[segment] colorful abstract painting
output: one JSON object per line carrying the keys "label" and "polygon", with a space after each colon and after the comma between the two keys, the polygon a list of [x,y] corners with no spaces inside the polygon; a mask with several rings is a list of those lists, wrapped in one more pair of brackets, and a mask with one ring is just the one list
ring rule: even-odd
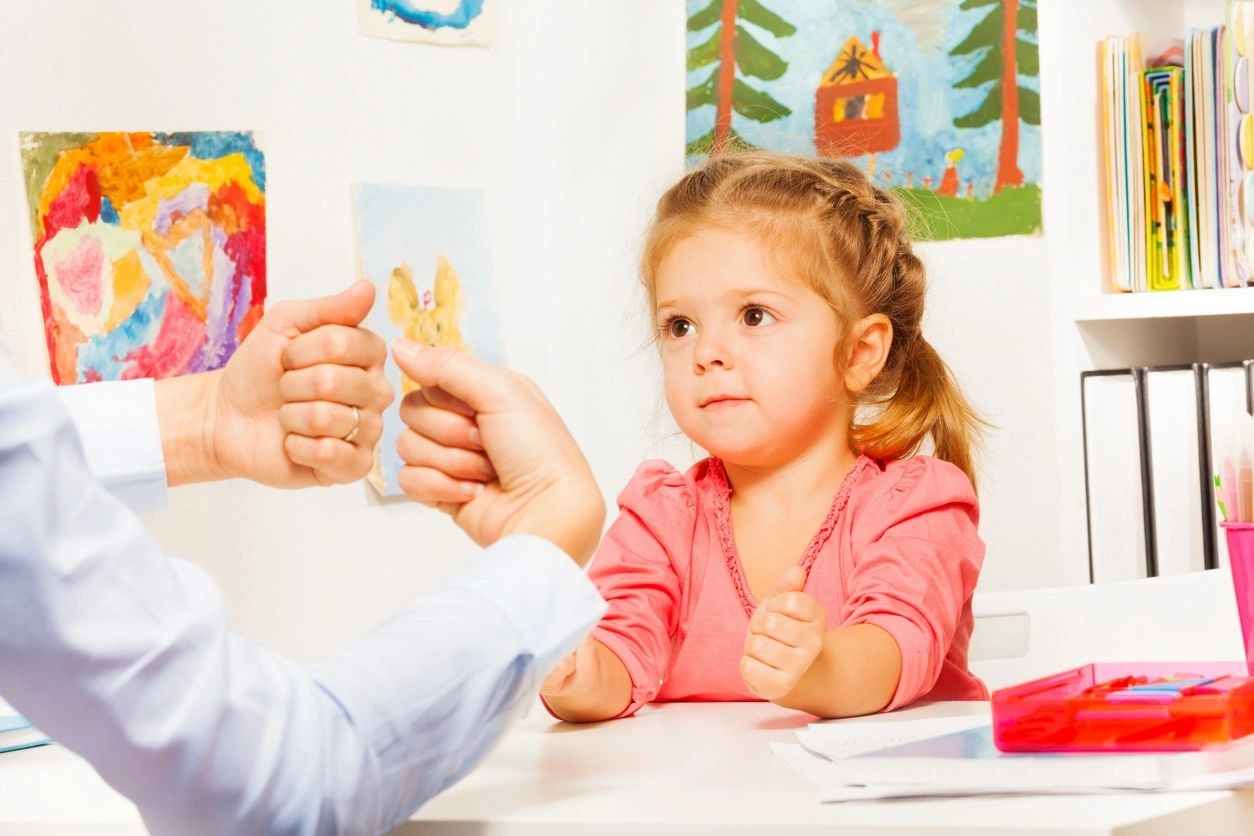
{"label": "colorful abstract painting", "polygon": [[[482,191],[375,184],[355,184],[353,194],[358,273],[376,285],[378,297],[366,325],[389,341],[400,335],[424,345],[449,345],[494,363],[503,362],[492,277],[485,200]],[[375,468],[368,481],[384,496],[398,495],[397,477],[401,465],[395,446],[402,427],[396,409],[385,413],[383,438],[376,448]],[[402,375],[390,357],[385,371],[396,390],[402,394],[416,390],[418,385]]]}
{"label": "colorful abstract painting", "polygon": [[850,158],[882,186],[896,190],[910,207],[917,237],[928,239],[1034,234],[1041,230],[1039,69],[1036,0],[687,0],[687,155],[690,166],[711,154],[746,146],[795,154]]}
{"label": "colorful abstract painting", "polygon": [[220,368],[262,315],[266,290],[265,171],[263,156],[251,134],[239,132],[196,132],[192,133],[22,133],[20,142],[34,244],[34,256],[53,380],[61,384],[137,378],[160,378]]}
{"label": "colorful abstract painting", "polygon": [[360,34],[381,38],[446,46],[488,46],[495,35],[495,0],[358,0],[358,26]]}

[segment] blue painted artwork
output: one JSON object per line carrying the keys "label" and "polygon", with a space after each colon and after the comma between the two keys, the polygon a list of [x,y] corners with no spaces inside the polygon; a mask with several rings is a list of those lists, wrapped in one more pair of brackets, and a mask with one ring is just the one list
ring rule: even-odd
{"label": "blue painted artwork", "polygon": [[391,13],[406,23],[415,24],[427,29],[435,29],[447,27],[465,29],[481,15],[483,7],[483,0],[459,0],[453,8],[446,12],[431,7],[431,3],[412,2],[408,0],[371,0],[371,4],[374,9],[385,14]]}
{"label": "blue painted artwork", "polygon": [[1041,142],[1036,0],[765,0],[688,0],[687,39],[688,48],[686,153],[691,166],[707,155],[746,146],[793,154],[848,158],[872,176],[877,185],[900,191],[920,222],[919,237],[936,239],[1040,232]]}
{"label": "blue painted artwork", "polygon": [[362,34],[390,39],[450,46],[485,46],[490,43],[494,32],[494,0],[383,0],[358,0],[358,14],[359,30]]}
{"label": "blue painted artwork", "polygon": [[[377,301],[365,325],[389,342],[400,335],[424,345],[449,345],[496,364],[505,362],[499,339],[499,320],[493,286],[485,200],[482,191],[378,184],[355,184],[353,194],[358,271],[377,287]],[[396,409],[386,411],[383,436],[376,450],[376,465],[369,482],[385,497],[400,494],[396,480],[401,464],[395,444],[402,428]],[[402,375],[389,356],[385,370],[397,393],[405,394],[419,387]]]}

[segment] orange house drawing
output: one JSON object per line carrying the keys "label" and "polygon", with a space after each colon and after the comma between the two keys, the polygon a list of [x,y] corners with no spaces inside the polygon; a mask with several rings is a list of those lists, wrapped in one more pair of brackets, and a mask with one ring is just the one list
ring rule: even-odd
{"label": "orange house drawing", "polygon": [[894,149],[900,141],[900,127],[897,78],[886,68],[879,54],[879,33],[872,34],[872,48],[868,49],[857,37],[850,37],[825,73],[816,92],[815,123],[815,142],[818,153],[823,156],[840,157],[858,156]]}

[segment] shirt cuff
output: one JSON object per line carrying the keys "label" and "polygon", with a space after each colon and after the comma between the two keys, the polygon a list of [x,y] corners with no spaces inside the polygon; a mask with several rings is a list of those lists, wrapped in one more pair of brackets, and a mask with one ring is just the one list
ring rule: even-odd
{"label": "shirt cuff", "polygon": [[455,586],[474,590],[491,600],[517,630],[542,672],[575,649],[608,608],[595,586],[567,554],[544,538],[528,535],[511,535],[490,546],[455,582]]}
{"label": "shirt cuff", "polygon": [[150,379],[135,380],[102,382],[58,387],[58,392],[73,421],[83,445],[86,461],[94,476],[118,499],[138,513],[163,508],[167,501],[166,473],[156,406],[154,381]]}

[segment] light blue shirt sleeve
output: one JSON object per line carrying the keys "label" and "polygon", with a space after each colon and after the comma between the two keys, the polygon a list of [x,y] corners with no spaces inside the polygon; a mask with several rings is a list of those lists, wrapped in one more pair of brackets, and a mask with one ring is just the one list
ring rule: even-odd
{"label": "light blue shirt sleeve", "polygon": [[581,571],[552,544],[534,537],[510,537],[490,547],[457,582],[403,610],[350,648],[310,672],[227,631],[221,598],[211,580],[195,566],[163,556],[138,519],[88,473],[74,426],[51,386],[18,383],[0,361],[0,695],[60,743],[84,756],[112,786],[134,800],[154,833],[378,833],[400,822],[429,797],[458,779],[487,752],[533,693],[543,672],[577,645],[604,610],[604,603]]}

